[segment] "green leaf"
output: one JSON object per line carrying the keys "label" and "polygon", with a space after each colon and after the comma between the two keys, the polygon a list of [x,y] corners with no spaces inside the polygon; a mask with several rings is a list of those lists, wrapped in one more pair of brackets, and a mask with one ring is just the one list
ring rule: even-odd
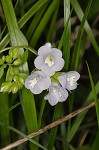
{"label": "green leaf", "polygon": [[[25,23],[39,10],[48,0],[42,0],[44,1],[40,0],[36,3],[36,4],[32,6],[30,10],[20,19],[18,23],[20,29],[21,28],[22,28]],[[0,43],[0,49],[3,49],[5,46],[6,48],[6,46],[10,40],[10,37],[8,33],[2,40]],[[3,1],[4,0],[2,0],[2,1]],[[8,11],[9,11],[9,10],[8,9]],[[10,20],[9,21],[10,23]]]}
{"label": "green leaf", "polygon": [[[52,129],[51,129],[48,143],[48,149],[51,150],[53,149],[54,143],[55,141],[58,128],[58,127],[59,126],[55,127]],[[57,104],[55,108],[52,122],[56,121],[57,120],[61,117],[61,114],[62,104]]]}
{"label": "green leaf", "polygon": [[[5,124],[7,125],[5,126],[8,126],[10,122],[9,113],[6,113],[5,116],[3,115],[2,114],[7,111],[8,111],[9,105],[8,106],[9,98],[9,97],[7,93],[5,93],[5,94],[0,92],[0,122],[1,122]],[[10,130],[9,129],[2,126],[0,126],[0,146],[2,147],[7,145],[10,144],[11,140],[10,142]]]}
{"label": "green leaf", "polygon": [[60,0],[53,0],[52,3],[51,3],[43,17],[35,31],[31,39],[30,44],[31,46],[36,47],[34,46],[38,43],[37,42],[39,39],[41,35],[45,28],[45,27],[53,14],[53,13],[56,9],[58,7],[59,1]]}
{"label": "green leaf", "polygon": [[[35,15],[32,22],[31,23],[28,29],[27,28],[26,37],[29,42],[31,38],[35,30],[35,29],[39,23],[41,18],[44,13],[44,12],[48,5],[48,3],[47,3],[41,7]],[[42,0],[42,2],[43,2],[43,1]]]}
{"label": "green leaf", "polygon": [[9,66],[8,70],[7,71],[6,77],[6,81],[12,81],[13,76],[14,74],[14,70],[12,66]]}
{"label": "green leaf", "polygon": [[[85,111],[81,113],[77,116],[71,129],[70,135],[70,139],[69,140],[71,141],[75,135],[78,129],[84,118],[88,111],[87,109],[86,111]],[[88,96],[85,102],[84,101],[82,105],[84,106],[88,104],[93,101],[93,92],[91,91]],[[97,95],[99,92],[99,80],[95,86],[96,92]]]}
{"label": "green leaf", "polygon": [[[34,140],[29,138],[30,137],[26,137],[28,136],[24,134],[24,133],[13,127],[8,125],[1,122],[0,121],[0,125],[4,128],[5,128],[5,130],[11,129],[9,130],[11,130],[19,135],[24,138],[25,138],[29,139],[27,140],[34,144],[38,147],[39,147],[44,150],[49,150],[47,149],[43,146]],[[9,138],[8,137],[8,139],[9,139]]]}
{"label": "green leaf", "polygon": [[65,61],[64,70],[67,71],[68,69],[69,64],[70,52],[71,38],[71,29],[70,14],[70,0],[64,0],[64,28],[66,24],[67,25],[66,29],[64,31],[64,35],[63,39],[64,41],[63,46],[64,44],[63,53],[63,57]]}
{"label": "green leaf", "polygon": [[91,73],[87,62],[87,66],[90,79],[92,90],[95,103],[96,112],[97,116],[98,127],[99,129],[99,102],[98,101],[96,92],[94,84]]}
{"label": "green leaf", "polygon": [[2,67],[0,67],[0,79],[1,79],[4,73],[4,68]]}
{"label": "green leaf", "polygon": [[[91,28],[88,23],[86,19],[84,26],[84,28],[86,32],[87,33],[90,40],[97,54],[99,55],[99,47],[92,32]],[[71,4],[75,11],[80,21],[82,21],[82,19],[84,15],[84,14],[77,0],[73,1],[75,0],[70,0]]]}
{"label": "green leaf", "polygon": [[96,135],[94,142],[93,142],[91,147],[90,145],[90,150],[97,150],[99,147],[99,130],[98,133]]}
{"label": "green leaf", "polygon": [[91,6],[92,2],[92,0],[89,0],[87,7],[85,11],[85,13],[81,22],[80,27],[77,38],[74,48],[72,58],[71,68],[74,70],[77,70],[78,66],[78,64],[80,56],[80,51],[81,47],[80,49],[81,45],[82,37],[84,24],[86,20]]}
{"label": "green leaf", "polygon": [[48,42],[48,41],[52,42],[53,40],[53,34],[56,22],[59,8],[59,4],[58,6],[52,17],[51,23],[47,37],[46,41]]}
{"label": "green leaf", "polygon": [[[36,109],[34,97],[30,90],[29,90],[25,88],[23,88],[22,91],[22,106],[23,110],[26,123],[28,131],[28,133],[30,133],[36,131],[37,131],[38,127],[37,120]],[[34,150],[38,149],[35,145],[31,145],[32,150]],[[38,137],[34,138],[37,142],[37,138]]]}
{"label": "green leaf", "polygon": [[[86,20],[92,3],[92,0],[89,0],[88,3],[87,7],[85,11],[85,13],[81,22],[80,27],[77,38],[76,43],[75,43],[73,52],[72,57],[71,69],[73,70],[77,70],[78,68],[80,56],[80,51],[81,47],[80,49],[81,45],[82,37],[84,24]],[[74,94],[75,94],[73,91],[69,98],[69,112],[72,112],[73,106]],[[68,123],[68,141],[70,141],[71,137],[70,138],[71,134],[71,118]]]}
{"label": "green leaf", "polygon": [[28,50],[26,50],[21,57],[22,63],[23,64],[27,61],[28,57]]}

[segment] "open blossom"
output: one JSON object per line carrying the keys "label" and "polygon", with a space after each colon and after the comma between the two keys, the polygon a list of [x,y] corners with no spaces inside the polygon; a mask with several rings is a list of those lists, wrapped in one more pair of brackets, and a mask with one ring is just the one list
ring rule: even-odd
{"label": "open blossom", "polygon": [[44,98],[46,101],[47,99],[49,103],[53,106],[57,104],[58,102],[62,102],[66,100],[68,96],[68,94],[67,90],[56,83],[52,83],[50,87],[49,88],[49,92]]}
{"label": "open blossom", "polygon": [[55,48],[51,48],[51,44],[50,43],[46,43],[45,45],[40,47],[38,50],[38,56],[34,61],[35,67],[39,69],[47,75],[50,76],[54,75],[56,71],[60,71],[63,67],[64,65],[64,61],[62,57],[62,53],[59,49]]}
{"label": "open blossom", "polygon": [[35,94],[39,94],[44,90],[45,90],[49,88],[51,84],[51,80],[49,76],[46,76],[43,72],[39,71],[37,71],[33,72],[30,76],[29,75],[25,81],[25,86],[26,88],[31,90],[31,92]]}
{"label": "open blossom", "polygon": [[74,71],[69,71],[69,72],[61,74],[58,78],[59,81],[62,86],[63,87],[68,90],[71,91],[69,90],[73,90],[77,88],[77,81],[80,77],[80,74],[78,72]]}

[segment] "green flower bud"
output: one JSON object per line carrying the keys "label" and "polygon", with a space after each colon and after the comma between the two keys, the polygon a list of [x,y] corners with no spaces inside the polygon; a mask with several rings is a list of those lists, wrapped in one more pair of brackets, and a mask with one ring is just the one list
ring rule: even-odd
{"label": "green flower bud", "polygon": [[20,90],[23,86],[23,84],[19,82],[18,83],[18,87]]}
{"label": "green flower bud", "polygon": [[3,55],[2,58],[3,62],[4,61],[6,60],[6,56]]}
{"label": "green flower bud", "polygon": [[25,79],[26,78],[29,76],[28,74],[24,73],[19,73],[19,76]]}
{"label": "green flower bud", "polygon": [[12,47],[9,51],[9,55],[12,59],[13,55],[13,49]]}
{"label": "green flower bud", "polygon": [[7,55],[6,58],[6,62],[8,63],[12,63],[12,59],[11,56]]}
{"label": "green flower bud", "polygon": [[20,50],[18,48],[14,48],[16,49],[13,49],[13,54],[12,55],[13,59],[14,59],[18,58],[20,54]]}
{"label": "green flower bud", "polygon": [[5,68],[8,66],[5,64],[4,63],[2,67]]}
{"label": "green flower bud", "polygon": [[18,59],[14,61],[13,64],[14,65],[16,66],[21,64],[22,61],[20,60],[22,59]]}
{"label": "green flower bud", "polygon": [[13,83],[12,87],[11,88],[12,93],[15,94],[18,90],[18,84],[17,83]]}
{"label": "green flower bud", "polygon": [[0,65],[3,65],[4,64],[4,60],[2,59],[0,59]]}
{"label": "green flower bud", "polygon": [[3,84],[2,82],[1,88],[1,92],[8,92],[11,86],[12,86],[12,82],[4,82]]}
{"label": "green flower bud", "polygon": [[16,83],[19,79],[19,77],[15,75],[16,76],[13,76],[14,83],[15,81]]}
{"label": "green flower bud", "polygon": [[14,68],[11,66],[9,66],[9,74],[13,76],[14,74]]}
{"label": "green flower bud", "polygon": [[21,77],[19,77],[19,81],[23,86],[24,84],[24,79]]}
{"label": "green flower bud", "polygon": [[19,74],[19,69],[18,68],[14,68],[14,74],[17,75]]}

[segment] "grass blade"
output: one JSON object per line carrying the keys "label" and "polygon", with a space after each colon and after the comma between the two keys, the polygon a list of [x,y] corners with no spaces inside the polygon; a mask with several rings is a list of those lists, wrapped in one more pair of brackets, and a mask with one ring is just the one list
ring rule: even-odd
{"label": "grass blade", "polygon": [[[91,29],[87,21],[85,21],[84,30],[85,28],[86,33],[87,33],[90,40],[97,54],[99,55],[99,47],[95,39]],[[75,0],[70,0],[71,3],[73,8],[74,8],[75,11],[80,21],[82,21],[82,19],[84,15],[84,14],[77,0],[73,1]]]}
{"label": "grass blade", "polygon": [[[0,93],[0,122],[5,123],[3,124],[9,125],[10,120],[9,119],[9,113],[6,113],[5,115],[1,115],[4,114],[7,110],[8,112],[8,106],[9,108],[8,103],[8,94],[6,94]],[[9,129],[2,126],[0,128],[0,140],[1,138],[0,142],[1,140],[0,145],[1,147],[6,145],[10,143],[10,130]]]}
{"label": "grass blade", "polygon": [[[30,92],[31,91],[25,88],[23,88],[22,91],[22,106],[23,110],[26,123],[28,131],[28,133],[30,133],[37,130],[38,128],[37,121],[36,108],[33,94]],[[30,145],[32,150],[34,150],[39,149],[34,145]],[[35,141],[37,141],[38,138],[37,137],[33,139],[37,140]]]}
{"label": "grass blade", "polygon": [[97,116],[98,127],[99,129],[99,105],[96,92],[94,84],[91,73],[87,62],[87,66],[90,79],[92,90],[95,103],[96,112]]}
{"label": "grass blade", "polygon": [[63,57],[65,61],[64,70],[67,71],[68,69],[69,64],[70,52],[71,38],[71,29],[70,14],[70,0],[64,0],[64,27],[67,23],[67,27],[65,31],[64,29],[64,35],[63,40],[64,38],[64,42],[63,46],[64,44],[63,53]]}
{"label": "grass blade", "polygon": [[[28,137],[22,132],[15,128],[11,126],[7,126],[7,125],[1,122],[0,121],[0,125],[4,127],[5,128],[9,129],[18,134],[22,137],[26,138],[32,143],[44,150],[49,150],[47,149],[43,146],[32,139],[31,139]],[[9,147],[11,150],[12,146],[11,148],[9,144]],[[17,144],[20,145],[20,143]],[[16,145],[13,146],[16,147]],[[7,145],[7,147],[8,147],[8,146]]]}
{"label": "grass blade", "polygon": [[[84,118],[88,111],[89,110],[87,110],[83,112],[77,116],[73,125],[71,129],[70,135],[70,139],[69,140],[71,141],[75,135],[78,129]],[[93,92],[91,91],[88,96],[85,103],[83,103],[83,106],[88,104],[88,103],[92,102],[93,98]],[[99,92],[99,80],[95,86],[96,94],[98,94]]]}
{"label": "grass blade", "polygon": [[[80,53],[81,41],[82,41],[81,38],[82,40],[83,27],[88,15],[92,2],[92,0],[89,0],[87,7],[85,11],[85,12],[84,16],[80,25],[80,27],[77,38],[74,48],[72,58],[71,69],[73,70],[77,70],[78,69],[78,65],[80,57]],[[70,94],[69,103],[69,112],[71,112],[73,108],[73,106],[74,94],[76,93],[72,92],[71,96]],[[71,133],[70,135],[71,131],[71,120],[69,120],[68,125],[68,142],[70,139],[70,137]]]}
{"label": "grass blade", "polygon": [[[39,10],[48,0],[42,0],[44,1],[40,0],[36,3],[36,4],[32,6],[30,10],[20,19],[18,23],[20,29],[21,28],[22,28],[25,23]],[[2,40],[0,43],[0,49],[3,49],[5,46],[6,48],[6,46],[9,42],[10,41],[10,37],[8,33]],[[2,0],[2,1],[3,1],[4,0]]]}
{"label": "grass blade", "polygon": [[92,2],[92,0],[89,0],[86,10],[81,23],[77,38],[73,52],[72,60],[71,67],[72,69],[77,70],[78,66],[79,59],[80,55],[80,49],[82,36],[84,24],[86,20],[91,6]]}
{"label": "grass blade", "polygon": [[[55,140],[58,128],[58,127],[59,126],[55,127],[52,129],[51,129],[48,143],[48,149],[51,150],[53,149],[53,147]],[[57,104],[54,111],[53,120],[52,122],[54,122],[54,121],[59,119],[61,116],[61,114],[62,104]]]}
{"label": "grass blade", "polygon": [[30,45],[34,47],[36,47],[34,46],[38,43],[37,42],[39,39],[44,29],[51,17],[53,13],[56,9],[59,3],[59,0],[53,0],[51,4],[44,15],[44,16],[38,26],[34,34],[33,35],[32,39],[31,37]]}

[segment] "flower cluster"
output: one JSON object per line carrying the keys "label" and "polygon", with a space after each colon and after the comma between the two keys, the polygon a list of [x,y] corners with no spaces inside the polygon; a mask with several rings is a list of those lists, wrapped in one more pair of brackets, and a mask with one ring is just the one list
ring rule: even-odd
{"label": "flower cluster", "polygon": [[64,64],[64,60],[62,57],[62,53],[59,49],[53,48],[52,48],[50,43],[46,43],[45,45],[40,47],[38,50],[38,55],[36,59],[34,60],[34,64],[37,70],[37,71],[32,72],[32,74],[26,78],[25,83],[25,87],[31,90],[31,92],[35,94],[39,94],[44,90],[48,89],[49,93],[44,97],[45,100],[49,100],[47,101],[53,106],[57,104],[58,102],[62,102],[66,100],[68,97],[68,91],[69,91],[73,90],[77,88],[77,81],[80,77],[80,75],[78,72],[74,71],[70,71],[66,73],[56,72],[59,71],[63,68]]}
{"label": "flower cluster", "polygon": [[[25,78],[27,77],[27,73],[22,69],[22,66],[26,61],[27,56],[26,58],[25,56],[25,60],[24,58],[24,54],[26,56],[27,53],[26,54],[26,50],[21,57],[20,52],[21,51],[17,48],[11,48],[9,51],[8,55],[4,56],[6,55],[3,55],[2,58],[0,58],[0,79],[2,78],[5,73],[5,81],[3,82],[2,83],[0,87],[0,92],[5,92],[3,93],[8,92],[8,93],[12,92],[14,94],[23,87]],[[6,70],[6,74],[5,72]]]}

